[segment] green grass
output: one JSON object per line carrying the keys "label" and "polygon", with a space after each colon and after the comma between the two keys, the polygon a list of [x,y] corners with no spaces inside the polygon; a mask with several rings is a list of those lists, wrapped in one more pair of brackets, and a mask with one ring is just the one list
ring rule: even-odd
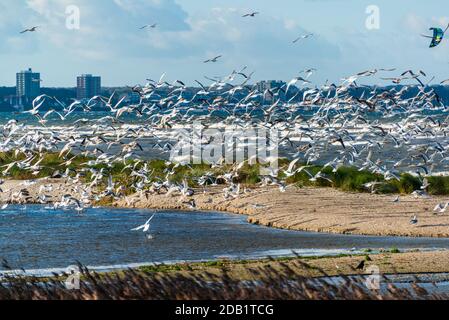
{"label": "green grass", "polygon": [[[287,183],[301,187],[331,187],[350,192],[372,192],[363,185],[372,182],[378,182],[375,191],[382,194],[409,194],[420,188],[422,182],[419,178],[408,174],[402,174],[399,181],[395,180],[385,181],[384,176],[366,171],[361,171],[353,167],[341,167],[334,173],[330,167],[324,168],[320,166],[311,166],[306,169],[313,175],[321,172],[333,182],[322,179],[312,182],[305,170],[287,179],[281,169],[280,178],[285,179]],[[123,186],[125,195],[132,194],[135,190],[134,185],[141,178],[131,176],[131,169],[126,167],[135,165],[137,170],[142,169],[145,163],[138,163],[131,160],[125,163],[118,162],[88,166],[88,162],[95,159],[91,157],[67,155],[62,158],[56,153],[36,155],[31,164],[36,164],[41,158],[39,174],[35,174],[28,170],[20,169],[16,165],[9,170],[8,174],[2,177],[6,179],[28,180],[52,176],[57,171],[64,173],[68,167],[71,171],[70,175],[74,176],[79,171],[84,170],[83,178],[86,182],[90,181],[92,175],[88,169],[103,170],[105,178],[99,188],[105,187],[108,175],[112,175],[114,182],[118,185]],[[167,178],[173,183],[181,183],[185,179],[191,187],[198,187],[198,178],[207,173],[217,177],[230,171],[233,166],[227,165],[217,168],[207,164],[198,164],[186,166],[177,166],[169,164],[162,160],[151,160],[146,163],[148,170],[152,172],[151,181],[165,181],[168,171],[172,173]],[[260,172],[262,164],[251,165],[245,164],[239,171],[233,182],[247,186],[253,186],[261,182]],[[428,178],[430,185],[428,192],[432,195],[449,195],[449,177],[434,176]],[[20,153],[17,156],[11,152],[7,153],[0,153],[0,167],[4,168],[10,163],[26,159],[25,155]],[[279,164],[281,168],[286,168],[290,162],[286,159],[280,159]],[[103,199],[101,203],[110,204],[113,199]],[[74,158],[67,167],[63,165],[67,160]],[[224,183],[223,179],[217,183]]]}
{"label": "green grass", "polygon": [[429,177],[428,179],[430,184],[429,189],[429,193],[435,195],[448,195],[449,193],[449,179],[446,177],[435,176],[433,177]]}

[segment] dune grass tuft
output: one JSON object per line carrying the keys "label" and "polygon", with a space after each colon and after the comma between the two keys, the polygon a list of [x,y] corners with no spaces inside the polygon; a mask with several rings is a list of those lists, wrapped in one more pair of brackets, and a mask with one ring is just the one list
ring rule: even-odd
{"label": "dune grass tuft", "polygon": [[[35,172],[14,165],[3,178],[7,179],[24,180],[51,177],[57,172],[64,173],[68,169],[69,175],[73,176],[84,168],[84,173],[81,177],[86,181],[90,181],[92,174],[89,169],[102,170],[105,176],[112,175],[114,182],[118,185],[123,186],[125,195],[135,192],[135,185],[141,178],[130,175],[133,169],[139,170],[146,166],[151,175],[149,180],[162,182],[167,179],[173,183],[182,183],[185,179],[191,187],[198,187],[198,178],[204,175],[210,175],[217,177],[224,175],[236,167],[232,165],[226,165],[218,167],[207,164],[177,165],[161,160],[139,161],[116,162],[89,166],[89,162],[95,159],[82,156],[67,155],[62,158],[56,153],[48,153],[33,159],[30,164],[35,164],[39,161],[39,170]],[[341,167],[337,170],[327,167],[316,166],[309,166],[304,170],[290,177],[286,177],[284,171],[280,170],[279,179],[285,179],[287,183],[301,187],[331,187],[350,192],[373,192],[385,194],[409,194],[421,187],[423,179],[406,173],[400,175],[400,180],[393,179],[386,181],[382,175],[363,170],[359,170],[354,167]],[[239,169],[238,175],[234,178],[234,182],[247,186],[253,186],[258,184],[262,181],[261,170],[264,165],[259,163],[252,165],[246,164]],[[427,191],[431,195],[449,195],[449,177],[437,176],[432,176],[427,178],[430,184]],[[17,156],[11,153],[0,153],[0,167],[5,168],[11,163],[24,160],[25,156],[21,153]],[[279,166],[285,170],[289,163],[288,159],[280,159]],[[310,175],[314,176],[320,172],[324,177],[312,181]],[[370,182],[375,184],[374,188],[366,187]],[[223,184],[225,179],[218,179],[217,184]],[[71,160],[69,164],[65,165],[68,160]]]}

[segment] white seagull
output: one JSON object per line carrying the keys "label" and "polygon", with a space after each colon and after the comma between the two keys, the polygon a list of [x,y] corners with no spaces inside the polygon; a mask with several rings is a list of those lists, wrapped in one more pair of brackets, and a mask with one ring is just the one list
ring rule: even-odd
{"label": "white seagull", "polygon": [[312,33],[308,33],[310,34],[303,35],[297,38],[292,42],[295,43],[296,43],[303,39],[306,39],[313,36],[313,34]]}
{"label": "white seagull", "polygon": [[144,233],[148,232],[150,228],[150,224],[154,217],[155,217],[155,213],[149,220],[148,218],[148,221],[143,225],[133,229],[130,231],[138,231],[142,230]]}
{"label": "white seagull", "polygon": [[252,13],[248,13],[242,16],[243,18],[250,17],[254,17],[260,13],[258,12],[250,12]]}

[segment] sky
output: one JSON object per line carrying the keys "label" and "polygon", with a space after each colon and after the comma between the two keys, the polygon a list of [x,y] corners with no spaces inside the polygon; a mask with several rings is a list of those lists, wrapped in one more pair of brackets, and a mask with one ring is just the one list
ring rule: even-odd
{"label": "sky", "polygon": [[[48,87],[75,86],[77,74],[90,73],[103,76],[103,86],[118,86],[144,84],[147,78],[158,79],[164,72],[168,81],[180,80],[192,85],[195,80],[205,81],[204,76],[224,76],[247,65],[247,72],[254,72],[253,81],[275,79],[288,81],[299,75],[301,70],[313,68],[318,70],[310,79],[317,84],[322,84],[327,80],[334,82],[358,72],[376,68],[398,68],[398,74],[407,69],[423,70],[437,82],[449,78],[449,38],[436,48],[429,49],[430,40],[420,34],[431,34],[430,27],[446,27],[449,22],[449,5],[446,0],[269,0],[94,0],[0,0],[0,86],[15,86],[15,72],[30,68],[41,73],[42,85]],[[372,11],[366,12],[369,5],[379,9],[379,28],[367,28],[366,23],[372,16]],[[224,56],[216,63],[203,64],[203,61],[217,55]],[[20,30],[39,25],[38,32],[20,34]],[[242,15],[254,11],[261,13],[253,18],[242,18]],[[298,36],[313,33],[312,37],[292,43]],[[157,23],[157,27],[140,30],[142,25]],[[79,29],[77,25],[76,11],[73,6],[79,10]],[[380,79],[380,84],[389,84]]]}

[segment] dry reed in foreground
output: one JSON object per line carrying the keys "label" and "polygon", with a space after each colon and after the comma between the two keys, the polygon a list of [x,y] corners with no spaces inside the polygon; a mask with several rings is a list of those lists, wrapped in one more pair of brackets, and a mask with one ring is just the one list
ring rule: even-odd
{"label": "dry reed in foreground", "polygon": [[[104,274],[94,273],[85,268],[80,266],[81,274],[81,284],[79,290],[67,290],[64,279],[69,275],[56,276],[50,279],[46,279],[15,276],[4,277],[0,285],[0,299],[5,300],[133,300],[137,299],[152,300],[204,300],[208,299],[217,300],[333,300],[337,299],[354,300],[395,300],[418,299],[449,299],[448,295],[432,294],[412,283],[408,289],[401,289],[389,284],[382,292],[367,289],[363,278],[341,277],[338,283],[330,282],[328,278],[306,278],[295,271],[295,266],[281,264],[281,269],[274,269],[268,265],[248,270],[253,276],[253,281],[243,281],[231,277],[224,267],[217,275],[205,271],[202,275],[194,275],[187,273],[156,273],[133,270],[118,273]],[[304,267],[304,263],[298,260],[296,267]]]}

